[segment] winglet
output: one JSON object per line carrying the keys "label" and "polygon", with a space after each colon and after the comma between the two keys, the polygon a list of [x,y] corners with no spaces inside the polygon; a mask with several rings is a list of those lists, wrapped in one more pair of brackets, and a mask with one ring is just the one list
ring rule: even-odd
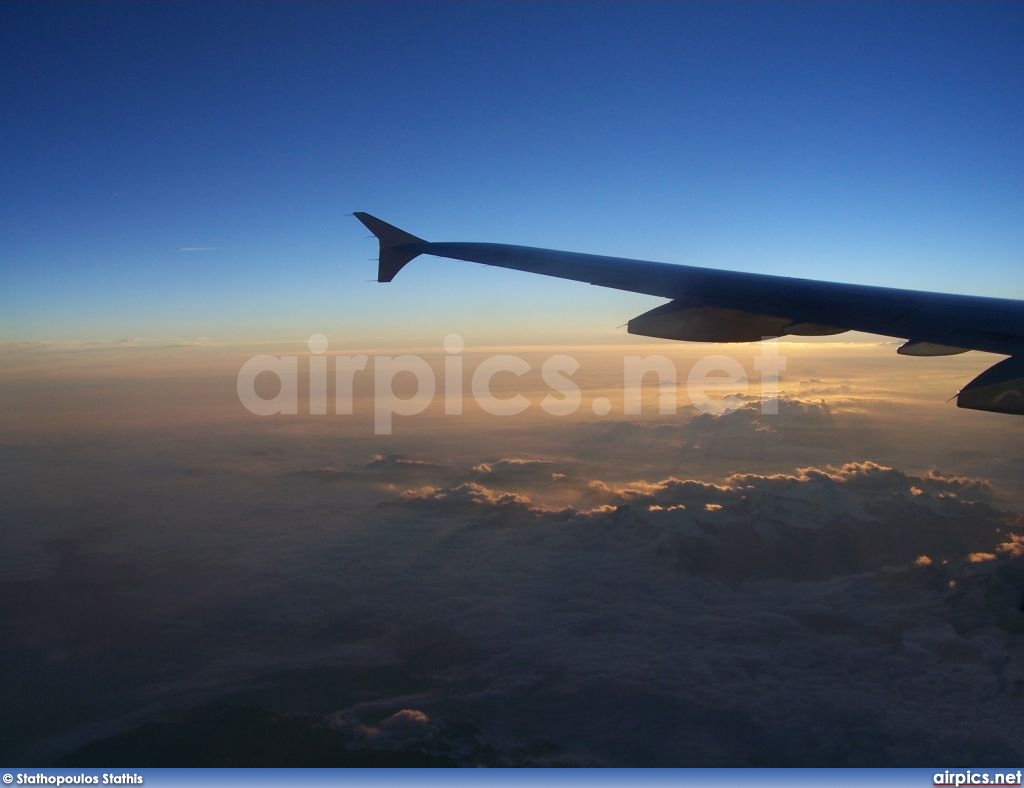
{"label": "winglet", "polygon": [[389,224],[365,212],[356,212],[352,214],[367,227],[379,241],[380,246],[378,276],[379,282],[390,282],[401,269],[410,261],[423,252],[428,242]]}

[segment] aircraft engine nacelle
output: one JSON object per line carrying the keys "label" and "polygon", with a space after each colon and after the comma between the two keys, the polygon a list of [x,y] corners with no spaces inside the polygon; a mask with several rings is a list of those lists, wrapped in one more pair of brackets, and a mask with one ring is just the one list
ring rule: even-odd
{"label": "aircraft engine nacelle", "polygon": [[1018,415],[1024,415],[1024,356],[1015,356],[1006,359],[991,367],[974,379],[957,394],[957,407],[986,411]]}

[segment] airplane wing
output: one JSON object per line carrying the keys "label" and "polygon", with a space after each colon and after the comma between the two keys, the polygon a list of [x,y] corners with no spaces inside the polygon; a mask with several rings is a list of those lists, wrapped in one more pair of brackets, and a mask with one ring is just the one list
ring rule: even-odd
{"label": "airplane wing", "polygon": [[912,356],[939,356],[978,350],[1010,356],[975,378],[957,394],[958,407],[1024,415],[1024,301],[897,289],[736,272],[502,244],[466,242],[429,242],[360,211],[355,215],[380,240],[378,281],[390,282],[405,265],[420,254],[457,259],[671,299],[671,301],[628,321],[628,333],[644,336],[700,342],[747,342],[788,335],[819,336],[855,330],[908,340],[896,352]]}

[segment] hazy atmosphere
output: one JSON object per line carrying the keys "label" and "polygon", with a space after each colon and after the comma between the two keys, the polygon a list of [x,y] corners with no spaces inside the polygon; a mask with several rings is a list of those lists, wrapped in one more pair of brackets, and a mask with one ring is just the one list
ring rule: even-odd
{"label": "hazy atmosphere", "polygon": [[[368,209],[430,239],[496,241],[800,277],[1012,298],[1024,298],[1024,7],[1018,4],[592,3],[0,4],[5,202],[0,221],[0,709],[0,759],[29,764],[220,765],[967,766],[1024,760],[1024,418],[958,409],[949,398],[999,357],[975,351],[937,359],[897,356],[898,340],[861,333],[781,340],[777,413],[766,412],[758,345],[669,342],[628,335],[621,325],[660,299],[451,260],[418,259],[392,285],[375,283],[377,245],[347,212]],[[421,414],[394,416],[390,435],[378,430],[380,357],[420,356],[439,387]],[[266,399],[295,383],[299,413],[256,416],[239,402],[240,368],[255,355],[296,358],[294,376],[251,383]],[[471,395],[473,372],[498,354],[520,357],[530,369],[493,377],[494,398],[526,397],[521,414],[496,416]],[[687,396],[686,378],[703,357],[726,354],[743,370],[710,388],[731,407],[705,413]],[[547,413],[543,362],[561,354],[577,360],[581,406],[568,416]],[[644,376],[640,414],[630,412],[622,382],[629,355],[668,358],[673,374]],[[338,357],[369,357],[354,379],[350,414],[336,412]],[[328,360],[327,415],[310,415],[310,369]],[[462,337],[460,377],[446,378],[448,335]],[[417,389],[407,371],[388,381],[401,399]],[[463,413],[447,413],[444,394],[464,394]],[[326,353],[310,353],[312,334],[328,338]]]}

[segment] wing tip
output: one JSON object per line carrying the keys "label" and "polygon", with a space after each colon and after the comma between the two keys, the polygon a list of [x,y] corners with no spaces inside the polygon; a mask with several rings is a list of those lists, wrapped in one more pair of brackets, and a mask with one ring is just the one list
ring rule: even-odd
{"label": "wing tip", "polygon": [[366,212],[358,211],[352,213],[378,240],[380,247],[378,273],[378,282],[391,282],[400,270],[409,262],[421,253],[427,243],[424,239],[417,237]]}

